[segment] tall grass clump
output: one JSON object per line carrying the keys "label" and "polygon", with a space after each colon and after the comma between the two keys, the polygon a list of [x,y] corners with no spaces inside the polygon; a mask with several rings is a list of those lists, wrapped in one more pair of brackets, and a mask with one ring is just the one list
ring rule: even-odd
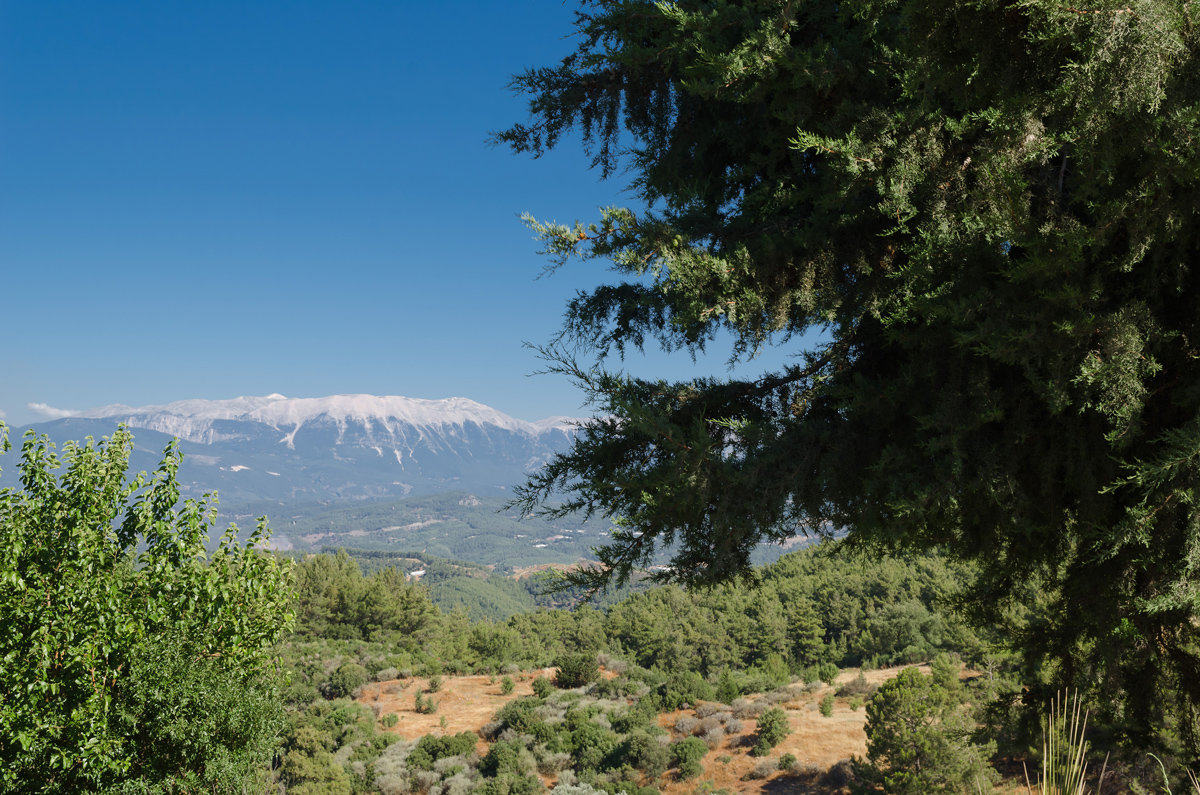
{"label": "tall grass clump", "polygon": [[[1027,789],[1030,795],[1084,795],[1088,793],[1086,778],[1088,765],[1086,756],[1090,746],[1085,737],[1088,715],[1076,691],[1067,703],[1065,692],[1059,692],[1051,702],[1047,718],[1043,723],[1043,735],[1041,773],[1036,786],[1030,784],[1026,770]],[[1103,780],[1107,764],[1107,757],[1099,777],[1097,788]]]}

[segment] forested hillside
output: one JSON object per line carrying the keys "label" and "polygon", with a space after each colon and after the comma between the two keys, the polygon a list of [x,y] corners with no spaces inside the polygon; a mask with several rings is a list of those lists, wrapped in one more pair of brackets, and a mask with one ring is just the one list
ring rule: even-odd
{"label": "forested hillside", "polygon": [[[501,620],[473,620],[465,608],[440,609],[434,602],[440,587],[456,581],[481,583],[493,595],[506,592],[474,567],[420,559],[425,576],[415,581],[368,553],[368,573],[347,553],[310,556],[297,564],[298,613],[296,634],[280,650],[291,678],[285,696],[294,717],[279,778],[287,791],[373,792],[534,791],[559,783],[618,791],[648,791],[700,776],[700,759],[768,709],[742,703],[746,697],[780,690],[776,702],[804,700],[805,683],[833,682],[844,668],[866,669],[932,661],[957,672],[961,660],[990,667],[985,687],[970,698],[977,702],[1004,689],[1003,666],[993,654],[993,640],[969,628],[947,608],[972,572],[938,557],[866,559],[835,542],[788,555],[761,571],[761,582],[689,593],[675,586],[643,588],[601,609],[583,603],[572,610],[536,608],[526,590],[525,610]],[[468,741],[445,732],[460,711],[476,709],[453,691],[510,694],[530,673],[550,676],[565,690],[553,697],[547,680],[531,680],[540,691],[506,705]],[[875,686],[845,686],[841,709],[853,702],[860,708]],[[433,731],[418,743],[392,746],[418,724]],[[814,770],[784,766],[782,773],[820,785]],[[713,703],[689,723],[679,709]],[[455,714],[420,723],[419,715],[437,716],[443,702]],[[668,732],[659,727],[666,713],[679,722]],[[699,724],[695,743],[683,742]],[[837,773],[823,785],[836,790]],[[525,589],[511,579],[513,596]],[[343,700],[358,693],[362,705]]]}

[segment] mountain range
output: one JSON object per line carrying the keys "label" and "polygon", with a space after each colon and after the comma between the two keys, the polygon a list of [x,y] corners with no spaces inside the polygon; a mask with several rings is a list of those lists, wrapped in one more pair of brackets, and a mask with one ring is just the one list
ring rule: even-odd
{"label": "mountain range", "polygon": [[[215,491],[219,492],[222,519],[243,522],[261,514],[290,520],[349,503],[387,500],[453,491],[493,496],[509,494],[511,487],[568,445],[582,420],[561,416],[528,423],[466,398],[427,400],[396,396],[340,395],[318,398],[291,398],[276,394],[219,400],[188,400],[142,407],[110,405],[27,427],[58,442],[109,435],[122,423],[135,434],[134,469],[153,469],[170,440],[177,437],[184,457],[178,477],[185,498]],[[15,484],[15,454],[1,459],[0,484]],[[15,429],[14,440],[25,430]]]}

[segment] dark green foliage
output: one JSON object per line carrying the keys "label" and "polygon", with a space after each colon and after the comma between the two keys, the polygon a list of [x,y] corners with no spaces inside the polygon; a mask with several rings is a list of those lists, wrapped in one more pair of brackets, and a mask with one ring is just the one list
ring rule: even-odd
{"label": "dark green foliage", "polygon": [[532,683],[532,688],[535,695],[540,698],[547,698],[552,691],[553,686],[549,680],[544,677],[540,676],[534,679]]}
{"label": "dark green foliage", "polygon": [[631,765],[639,770],[652,780],[657,778],[667,771],[671,761],[671,754],[666,744],[660,741],[659,737],[644,730],[631,731],[623,744],[623,758]]}
{"label": "dark green foliage", "polygon": [[[1200,755],[1200,605],[1194,590],[1200,547],[1200,354],[1200,193],[1200,146],[1200,7],[1166,0],[1076,10],[1056,0],[968,3],[933,0],[844,3],[637,2],[583,2],[576,52],[556,67],[531,69],[514,80],[530,101],[530,119],[495,136],[518,151],[540,153],[579,132],[603,175],[626,174],[639,208],[608,208],[594,224],[531,224],[556,267],[574,256],[612,263],[617,279],[579,294],[568,307],[562,348],[547,351],[551,368],[575,378],[592,397],[599,418],[520,492],[519,506],[555,515],[583,511],[621,519],[599,567],[573,576],[582,585],[623,579],[665,547],[674,558],[659,578],[711,583],[741,575],[759,542],[788,540],[803,528],[847,528],[855,544],[892,549],[939,547],[981,566],[972,601],[986,623],[1008,622],[1006,611],[1035,589],[1049,598],[1042,628],[1018,633],[1030,671],[1098,690],[1110,719],[1136,744],[1179,731],[1193,757]],[[732,334],[739,357],[776,344],[797,355],[791,364],[752,380],[713,378],[676,383],[623,377],[571,359],[568,350],[623,353],[650,344],[696,351],[720,334]],[[914,606],[896,604],[902,635],[871,640],[904,657],[928,653],[904,635],[934,631]]]}
{"label": "dark green foliage", "polygon": [[513,679],[509,676],[504,676],[501,681],[501,694],[508,695],[514,691],[515,685]]}
{"label": "dark green foliage", "polygon": [[978,784],[988,784],[998,777],[986,762],[995,749],[994,744],[978,745],[972,742],[973,722],[957,699],[916,668],[905,668],[897,677],[882,684],[867,706],[867,760],[855,760],[855,771],[864,792],[882,791],[899,795],[916,795],[936,792],[957,793],[976,790]]}
{"label": "dark green foliage", "polygon": [[[267,649],[291,626],[291,567],[257,550],[269,537],[264,523],[242,544],[232,526],[211,555],[206,552],[207,533],[215,519],[212,497],[180,503],[176,475],[181,457],[175,444],[168,446],[156,474],[126,480],[133,437],[123,428],[102,443],[66,444],[60,459],[47,438],[26,435],[19,464],[21,489],[0,489],[0,771],[0,790],[7,792],[82,792],[113,788],[159,792],[176,785],[202,789],[248,787],[267,762],[281,723],[277,686]],[[0,422],[0,451],[8,451],[7,430]]]}
{"label": "dark green foliage", "polygon": [[834,699],[834,694],[828,692],[821,700],[819,704],[819,710],[822,716],[827,717],[831,717],[833,713]]}
{"label": "dark green foliage", "polygon": [[537,697],[521,697],[511,701],[503,706],[494,716],[494,720],[500,723],[506,728],[510,728],[519,733],[531,733],[534,727],[540,720],[535,713],[541,703],[541,699]]}
{"label": "dark green foliage", "polygon": [[687,737],[670,746],[670,756],[672,765],[678,768],[680,779],[689,779],[698,776],[702,770],[699,761],[708,753],[708,748],[704,741],[695,737]]}
{"label": "dark green foliage", "polygon": [[765,756],[788,735],[791,731],[786,714],[778,707],[774,707],[764,712],[758,719],[754,745],[751,752],[756,756]]}
{"label": "dark green foliage", "polygon": [[471,753],[474,749],[478,738],[473,732],[463,732],[455,735],[441,736],[430,734],[422,736],[407,758],[407,765],[411,768],[426,770],[431,770],[439,759]]}
{"label": "dark green foliage", "polygon": [[619,738],[615,732],[596,723],[577,712],[573,717],[569,713],[568,724],[571,728],[569,742],[569,747],[576,770],[580,772],[596,770],[620,764],[619,759],[609,757],[618,748]]}
{"label": "dark green foliage", "polygon": [[[303,711],[293,714],[291,731],[285,741],[283,758],[279,774],[289,793],[350,793],[364,790],[365,782],[360,774],[352,772],[357,761],[363,771],[397,738],[391,734],[376,732],[373,714],[363,706],[347,700],[316,702]],[[345,767],[335,758],[334,754],[350,763]]]}
{"label": "dark green foliage", "polygon": [[660,688],[660,705],[663,712],[682,708],[686,705],[694,705],[701,700],[712,700],[714,696],[714,691],[711,685],[703,679],[701,675],[694,671],[680,671],[670,675]]}
{"label": "dark green foliage", "polygon": [[287,722],[275,687],[251,671],[233,670],[201,652],[190,639],[169,636],[149,639],[132,654],[127,673],[113,690],[114,709],[111,725],[133,748],[142,749],[125,773],[125,788],[150,792],[196,789],[234,792],[268,767]]}
{"label": "dark green foliage", "polygon": [[414,710],[420,714],[431,714],[437,711],[437,705],[432,696],[425,693],[418,692],[415,696],[414,703]]}
{"label": "dark green foliage", "polygon": [[522,746],[513,741],[498,741],[493,743],[488,752],[479,764],[480,773],[487,777],[494,777],[505,774],[521,774],[525,772],[522,768],[520,751]]}
{"label": "dark green foliage", "polygon": [[599,668],[595,654],[579,653],[577,654],[565,654],[556,659],[555,664],[557,668],[554,679],[554,685],[560,688],[568,689],[582,686],[595,681],[599,678]]}
{"label": "dark green foliage", "polygon": [[331,675],[327,688],[330,698],[340,698],[352,695],[355,691],[369,680],[368,673],[364,667],[356,663],[342,663]]}
{"label": "dark green foliage", "polygon": [[730,670],[726,669],[722,671],[715,690],[715,698],[719,701],[726,704],[731,704],[733,700],[741,695],[741,691],[737,683]]}
{"label": "dark green foliage", "polygon": [[790,771],[795,765],[797,760],[796,756],[790,753],[785,753],[779,758],[778,765],[778,769],[782,771]]}
{"label": "dark green foliage", "polygon": [[362,639],[410,636],[423,630],[433,618],[432,606],[424,589],[407,583],[402,572],[394,568],[384,568],[369,577],[364,577],[358,563],[340,549],[336,555],[316,555],[303,560],[297,567],[298,617],[297,633],[304,637]]}
{"label": "dark green foliage", "polygon": [[486,780],[475,792],[479,795],[539,795],[545,790],[537,776],[529,775],[505,774]]}

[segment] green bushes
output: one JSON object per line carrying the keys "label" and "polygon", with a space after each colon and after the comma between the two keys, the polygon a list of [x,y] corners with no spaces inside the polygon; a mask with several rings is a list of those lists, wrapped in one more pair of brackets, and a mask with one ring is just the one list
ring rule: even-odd
{"label": "green bushes", "polygon": [[538,697],[544,699],[548,697],[552,691],[553,687],[550,681],[544,677],[540,676],[533,680],[532,687],[534,694]]}
{"label": "green bushes", "polygon": [[763,713],[758,719],[754,745],[751,753],[756,756],[765,756],[791,732],[786,715],[781,708],[775,707]]}
{"label": "green bushes", "polygon": [[431,770],[438,760],[448,757],[470,754],[474,749],[478,738],[473,732],[463,732],[458,734],[449,736],[442,736],[427,734],[421,737],[416,746],[410,753],[407,759],[408,767],[418,769]]}
{"label": "green bushes", "polygon": [[332,674],[326,688],[328,696],[334,699],[352,696],[356,690],[370,680],[368,672],[363,666],[356,663],[343,663]]}
{"label": "green bushes", "polygon": [[599,667],[595,654],[585,653],[570,653],[561,655],[554,661],[557,668],[554,680],[554,685],[563,689],[569,689],[583,686],[596,681],[599,677]]}
{"label": "green bushes", "polygon": [[697,777],[703,771],[699,761],[708,753],[708,746],[701,739],[694,737],[687,737],[673,744],[670,749],[670,756],[672,764],[678,768],[679,778],[685,780]]}

